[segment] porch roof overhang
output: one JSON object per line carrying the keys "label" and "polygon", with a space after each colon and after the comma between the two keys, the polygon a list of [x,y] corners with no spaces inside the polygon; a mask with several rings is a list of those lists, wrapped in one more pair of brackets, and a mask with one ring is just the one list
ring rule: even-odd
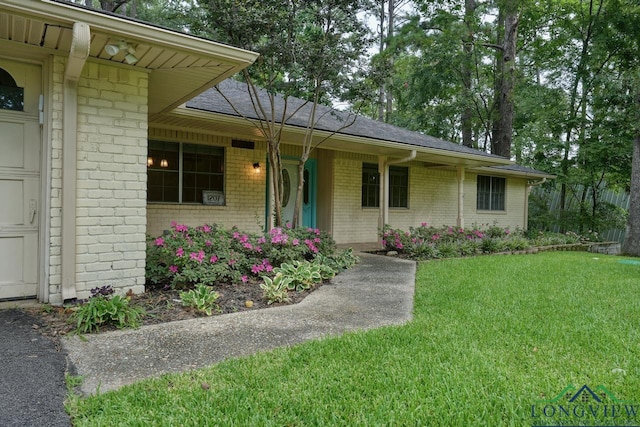
{"label": "porch roof overhang", "polygon": [[[314,137],[315,144],[321,143],[317,148],[380,156],[384,156],[390,159],[407,157],[407,153],[415,149],[417,153],[414,161],[423,163],[427,168],[452,169],[461,166],[470,169],[500,165],[510,165],[514,163],[508,159],[478,151],[477,153],[461,152],[369,137],[330,132],[321,130],[314,130]],[[259,130],[245,119],[241,117],[194,109],[181,106],[168,114],[164,114],[150,124],[151,127],[175,130],[182,130],[186,129],[206,134],[224,135],[232,138],[255,140],[265,140]],[[298,126],[287,125],[283,128],[282,139],[283,144],[300,145],[306,129]]]}
{"label": "porch roof overhang", "polygon": [[[131,67],[149,73],[149,96],[148,101],[150,117],[171,110],[209,88],[253,63],[259,54],[252,52],[159,27],[111,13],[92,9],[62,1],[50,0],[1,0],[0,5],[0,41],[4,40],[18,47],[31,46],[54,53],[68,55],[71,48],[73,23],[80,22],[88,24],[91,31],[90,59]],[[110,56],[105,48],[109,44],[124,41],[135,48],[135,55],[139,60],[134,64],[126,64],[125,51]]]}
{"label": "porch roof overhang", "polygon": [[[318,147],[326,150],[345,151],[354,153],[384,156],[390,159],[406,157],[408,152],[417,150],[415,161],[423,163],[425,167],[431,168],[450,169],[462,166],[468,169],[498,165],[513,165],[511,160],[479,151],[477,153],[460,152],[368,137],[337,133],[320,130],[314,130],[314,139],[316,144],[321,143]],[[222,135],[238,139],[259,140],[265,140],[259,130],[245,119],[241,117],[183,107],[181,107],[161,116],[158,121],[149,124],[153,127],[176,130],[188,129],[205,134]],[[283,128],[282,142],[291,145],[300,145],[306,130],[302,127],[287,125]]]}

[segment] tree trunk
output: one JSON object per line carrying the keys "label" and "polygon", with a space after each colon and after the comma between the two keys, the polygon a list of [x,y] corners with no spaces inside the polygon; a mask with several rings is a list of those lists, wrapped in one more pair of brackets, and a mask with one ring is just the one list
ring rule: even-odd
{"label": "tree trunk", "polygon": [[471,103],[471,99],[473,91],[472,83],[473,45],[474,40],[473,27],[473,21],[476,5],[475,0],[465,0],[465,18],[466,34],[463,40],[464,62],[463,61],[462,77],[465,94],[463,98],[465,103],[461,117],[462,142],[464,146],[470,147],[474,147],[473,138],[473,130],[472,126],[473,110]]}
{"label": "tree trunk", "polygon": [[[393,108],[393,96],[391,88],[392,84],[392,78],[390,75],[386,80],[385,86],[386,106],[385,122],[388,123],[390,122]],[[388,11],[387,40],[387,47],[389,44],[389,39],[393,36],[394,28],[395,0],[389,0],[388,7]],[[390,63],[389,64],[390,70],[393,70],[394,62],[394,58],[391,54],[389,58]]]}
{"label": "tree trunk", "polygon": [[[385,47],[385,14],[384,1],[380,1],[380,13],[379,17],[380,21],[379,48],[379,53],[381,56],[384,51]],[[377,120],[383,122],[385,121],[385,89],[383,83],[378,89],[378,114]]]}
{"label": "tree trunk", "polygon": [[[622,247],[622,252],[627,255],[640,256],[640,133],[637,133],[634,139],[633,145],[632,166],[629,213],[628,217],[626,237]],[[640,99],[637,103],[640,104]]]}
{"label": "tree trunk", "polygon": [[502,73],[499,96],[498,121],[497,131],[494,138],[492,153],[503,157],[510,158],[511,154],[512,135],[513,131],[514,101],[513,93],[515,84],[515,72],[516,48],[518,21],[517,8],[513,2],[508,2],[505,17],[505,32],[502,56]]}

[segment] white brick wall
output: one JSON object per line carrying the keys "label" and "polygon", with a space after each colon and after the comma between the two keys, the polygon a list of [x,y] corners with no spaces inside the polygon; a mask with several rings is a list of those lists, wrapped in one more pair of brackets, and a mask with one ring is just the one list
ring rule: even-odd
{"label": "white brick wall", "polygon": [[[87,297],[91,288],[109,285],[124,293],[131,288],[134,292],[143,292],[145,279],[146,187],[147,129],[147,103],[148,77],[146,73],[87,61],[78,85],[78,101],[76,223],[76,287],[79,299]],[[49,290],[51,302],[60,302],[60,243],[62,102],[64,59],[56,56],[53,61],[52,157],[50,265]]]}
{"label": "white brick wall", "polygon": [[377,163],[377,158],[373,156],[366,156],[347,153],[339,153],[334,160],[334,193],[333,236],[338,244],[346,243],[377,242],[379,209],[362,207],[362,162]]}
{"label": "white brick wall", "polygon": [[[427,168],[420,162],[411,162],[406,164],[409,168],[409,208],[389,208],[389,223],[392,227],[406,230],[426,222],[431,226],[455,225],[457,218],[458,188],[456,171]],[[334,211],[333,218],[334,237],[338,243],[370,243],[378,240],[378,209],[361,208],[361,174],[362,162],[377,163],[376,157],[344,153],[338,153],[334,162],[334,170],[335,176],[333,198]],[[523,227],[526,180],[507,177],[506,212],[477,212],[476,207],[476,173],[467,173],[465,177],[464,190],[464,218],[466,227],[494,225],[513,228]]]}
{"label": "white brick wall", "polygon": [[[469,227],[476,225],[484,227],[495,225],[506,228],[514,229],[524,227],[524,214],[525,196],[527,181],[524,179],[520,179],[512,177],[506,177],[505,211],[497,211],[493,212],[485,211],[477,211],[476,207],[477,199],[477,176],[474,172],[466,175],[465,186],[465,214],[465,225]],[[488,175],[484,173],[481,175]]]}
{"label": "white brick wall", "polygon": [[[266,152],[264,143],[257,142],[255,150],[235,148],[231,147],[231,138],[204,135],[187,132],[175,132],[152,128],[150,138],[157,140],[213,145],[225,148],[225,206],[207,206],[195,204],[165,204],[149,203],[147,207],[147,233],[153,236],[161,235],[164,230],[169,229],[172,221],[193,226],[216,223],[226,228],[236,226],[246,232],[258,232],[264,229],[267,167],[266,162]],[[256,173],[252,165],[259,161],[262,167],[260,172]]]}

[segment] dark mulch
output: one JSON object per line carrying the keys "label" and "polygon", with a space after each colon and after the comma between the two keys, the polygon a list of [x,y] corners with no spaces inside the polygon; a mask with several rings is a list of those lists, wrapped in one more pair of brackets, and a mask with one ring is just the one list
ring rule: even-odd
{"label": "dark mulch", "polygon": [[[142,325],[149,325],[195,318],[205,316],[190,308],[182,306],[178,290],[147,287],[147,291],[143,294],[137,295],[130,295],[130,305],[142,308],[145,312]],[[257,283],[249,283],[233,284],[221,283],[212,287],[219,295],[219,311],[214,311],[213,316],[218,315],[244,311],[269,308],[298,303],[313,291],[319,288],[321,283],[309,290],[301,292],[289,291],[290,303],[276,303],[269,305],[263,298],[262,291]],[[56,337],[72,333],[75,329],[75,325],[68,321],[73,311],[73,306],[51,306],[47,305],[40,308],[30,308],[25,310],[36,317],[39,324],[35,325],[41,333],[50,337]],[[105,326],[100,328],[99,333],[116,329],[110,326]]]}

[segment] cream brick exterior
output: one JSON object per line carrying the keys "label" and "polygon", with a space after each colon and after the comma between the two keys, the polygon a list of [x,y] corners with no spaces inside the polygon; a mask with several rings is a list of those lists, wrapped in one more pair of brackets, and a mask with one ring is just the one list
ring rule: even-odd
{"label": "cream brick exterior", "polygon": [[[258,142],[254,150],[231,147],[232,138],[157,129],[151,129],[150,139],[155,140],[211,145],[225,148],[225,206],[207,206],[195,204],[167,204],[149,203],[147,207],[147,233],[152,236],[158,236],[170,227],[171,221],[194,226],[213,223],[229,228],[236,226],[244,231],[255,232],[264,230],[266,194],[266,154],[265,143]],[[262,165],[260,172],[256,173],[253,166],[256,161]]]}
{"label": "cream brick exterior", "polygon": [[[362,163],[377,163],[377,157],[364,155],[345,153],[336,153],[333,162],[333,188],[332,203],[333,207],[332,228],[334,238],[338,244],[361,243],[369,243],[378,241],[379,208],[362,208],[361,201]],[[409,166],[409,195],[408,208],[389,208],[389,226],[407,230],[411,227],[416,227],[425,222],[432,226],[456,225],[458,210],[458,187],[456,171],[425,167],[421,162],[409,162],[401,166]],[[465,174],[464,189],[464,219],[466,227],[494,225],[513,228],[524,227],[526,180],[507,176],[506,209],[500,212],[478,211],[476,207],[476,181],[477,173],[469,173]]]}
{"label": "cream brick exterior", "polygon": [[[138,293],[144,290],[145,270],[147,121],[147,97],[148,75],[143,72],[87,61],[78,84],[77,170],[76,213],[76,288],[79,298],[87,298],[94,287],[110,285],[123,293],[130,289]],[[61,159],[63,106],[62,100],[65,59],[56,55],[53,59],[52,104],[49,269],[49,302],[61,303],[60,282],[61,189],[62,163]]]}

